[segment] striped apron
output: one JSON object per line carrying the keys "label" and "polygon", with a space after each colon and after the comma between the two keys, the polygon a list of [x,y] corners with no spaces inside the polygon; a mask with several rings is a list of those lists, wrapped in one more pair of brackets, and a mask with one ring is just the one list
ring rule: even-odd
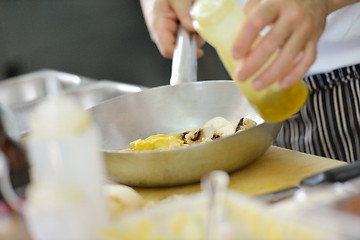
{"label": "striped apron", "polygon": [[310,92],[309,97],[306,103],[299,112],[284,122],[283,126],[274,144],[275,145],[294,150],[307,153],[344,161],[349,163],[360,159],[360,64],[357,65],[341,68],[328,73],[314,75],[304,78]]}

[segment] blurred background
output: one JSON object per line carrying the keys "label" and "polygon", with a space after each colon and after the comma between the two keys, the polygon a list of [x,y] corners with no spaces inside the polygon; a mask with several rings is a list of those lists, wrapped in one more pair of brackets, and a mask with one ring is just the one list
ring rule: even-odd
{"label": "blurred background", "polygon": [[[14,76],[43,69],[52,69],[94,78],[100,80],[104,79],[152,87],[169,84],[171,68],[171,60],[165,59],[160,55],[155,45],[150,38],[142,14],[139,0],[0,0],[0,79],[5,79]],[[227,74],[213,49],[205,44],[205,55],[199,60],[198,80],[229,79]]]}

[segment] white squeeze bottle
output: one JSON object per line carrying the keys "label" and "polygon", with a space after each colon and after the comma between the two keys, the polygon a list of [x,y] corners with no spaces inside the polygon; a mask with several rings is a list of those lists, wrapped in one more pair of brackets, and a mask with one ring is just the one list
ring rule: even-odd
{"label": "white squeeze bottle", "polygon": [[31,184],[27,190],[26,201],[24,209],[25,219],[33,240],[95,240],[107,220],[107,212],[103,187],[105,179],[102,155],[99,151],[98,133],[91,120],[89,113],[77,106],[70,98],[60,97],[55,97],[44,102],[34,113],[31,123],[31,131],[28,138],[27,144],[31,168]]}
{"label": "white squeeze bottle", "polygon": [[[190,12],[193,19],[193,23],[194,27],[205,40],[215,48],[221,60],[231,77],[235,80],[234,72],[241,60],[235,60],[232,56],[231,51],[235,40],[242,28],[246,18],[246,16],[240,4],[237,0],[197,0],[194,4]],[[259,76],[267,66],[269,66],[276,57],[279,52],[274,52],[272,56],[257,72],[244,82],[235,81],[242,92],[265,121],[270,122],[279,122],[285,120],[298,111],[304,104],[308,96],[308,89],[304,81],[299,81],[294,85],[287,89],[280,89],[277,82],[265,89],[258,91],[254,90],[251,84],[252,80]],[[257,40],[258,41],[262,38],[259,36]]]}

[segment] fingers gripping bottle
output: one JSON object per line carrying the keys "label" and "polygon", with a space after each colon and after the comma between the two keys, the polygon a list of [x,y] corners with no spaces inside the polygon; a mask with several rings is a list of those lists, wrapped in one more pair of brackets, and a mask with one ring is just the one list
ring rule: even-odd
{"label": "fingers gripping bottle", "polygon": [[[237,36],[240,32],[245,21],[246,16],[240,4],[237,0],[197,0],[194,4],[190,12],[193,19],[193,25],[200,35],[211,45],[215,48],[222,62],[233,80],[236,80],[234,73],[235,69],[242,60],[235,60],[232,56],[231,51]],[[252,80],[259,76],[272,62],[279,53],[275,52],[269,59],[257,72],[244,82],[235,81],[244,95],[266,122],[279,122],[285,120],[294,114],[302,107],[306,100],[308,95],[308,89],[304,81],[299,81],[294,85],[287,89],[280,89],[277,83],[275,83],[263,90],[258,91],[254,89],[251,84]],[[260,35],[257,41],[261,39]]]}

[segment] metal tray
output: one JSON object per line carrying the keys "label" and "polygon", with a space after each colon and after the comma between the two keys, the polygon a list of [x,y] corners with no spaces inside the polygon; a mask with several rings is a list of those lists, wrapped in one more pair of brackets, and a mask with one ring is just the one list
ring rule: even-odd
{"label": "metal tray", "polygon": [[0,103],[9,109],[15,119],[19,135],[26,135],[30,129],[29,124],[32,113],[41,102],[48,97],[57,94],[64,94],[73,98],[82,108],[87,109],[112,98],[122,95],[130,93],[138,92],[146,88],[146,87],[116,82],[108,80],[97,80],[89,78],[52,70],[43,70],[23,75],[0,82]]}
{"label": "metal tray", "polygon": [[95,81],[94,79],[87,78],[67,73],[57,71],[53,70],[42,70],[22,75],[2,81],[0,83],[0,102],[4,105],[10,107],[17,107],[22,104],[28,104],[29,102],[36,101],[43,99],[43,98],[53,94],[62,92],[84,85],[88,84]]}
{"label": "metal tray", "polygon": [[74,99],[82,108],[87,109],[99,104],[107,100],[123,95],[131,93],[139,92],[147,88],[146,87],[134,85],[123,83],[115,82],[107,80],[104,80],[88,85],[72,90],[70,90],[63,94],[68,95]]}

